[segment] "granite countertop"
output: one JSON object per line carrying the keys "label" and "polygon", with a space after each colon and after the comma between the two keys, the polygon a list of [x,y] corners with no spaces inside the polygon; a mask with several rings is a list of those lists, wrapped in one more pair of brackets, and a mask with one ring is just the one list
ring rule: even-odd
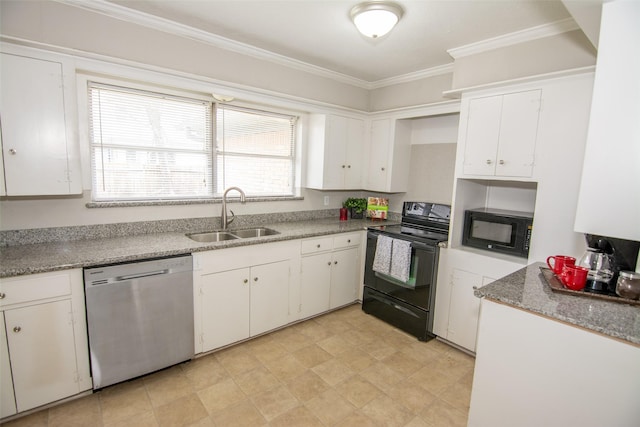
{"label": "granite countertop", "polygon": [[259,226],[277,230],[279,234],[268,236],[232,240],[210,243],[199,243],[188,238],[184,232],[160,232],[126,236],[15,245],[0,248],[0,277],[7,277],[108,264],[198,252],[296,239],[346,232],[364,230],[367,226],[380,224],[367,219],[342,221],[332,218],[310,220],[259,224]]}
{"label": "granite countertop", "polygon": [[640,346],[640,306],[636,306],[575,295],[553,292],[546,282],[539,267],[546,267],[545,263],[535,263],[476,290],[474,295],[516,307],[533,313],[542,315],[625,341]]}

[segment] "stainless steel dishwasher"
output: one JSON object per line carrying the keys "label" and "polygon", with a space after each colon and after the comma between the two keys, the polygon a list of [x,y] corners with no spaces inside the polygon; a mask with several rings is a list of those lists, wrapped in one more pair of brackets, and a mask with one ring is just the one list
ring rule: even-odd
{"label": "stainless steel dishwasher", "polygon": [[84,275],[89,342],[93,388],[97,389],[158,370],[193,358],[194,352],[192,261],[191,255],[84,269]]}

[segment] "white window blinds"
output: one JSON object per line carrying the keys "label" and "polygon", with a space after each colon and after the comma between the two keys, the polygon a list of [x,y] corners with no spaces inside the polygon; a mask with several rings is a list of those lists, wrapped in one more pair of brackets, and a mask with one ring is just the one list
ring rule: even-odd
{"label": "white window blinds", "polygon": [[204,101],[94,83],[89,84],[89,103],[93,185],[93,199],[98,201],[117,200],[142,200],[200,198],[213,196],[212,103]]}
{"label": "white window blinds", "polygon": [[243,189],[247,195],[258,196],[290,196],[294,194],[295,132],[297,117],[228,105],[218,105],[216,117],[216,192],[221,195],[227,187],[237,186]]}

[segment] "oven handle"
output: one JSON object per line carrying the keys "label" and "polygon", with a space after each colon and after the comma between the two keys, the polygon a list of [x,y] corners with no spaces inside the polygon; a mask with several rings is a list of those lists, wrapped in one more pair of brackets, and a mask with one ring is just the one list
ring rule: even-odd
{"label": "oven handle", "polygon": [[[410,242],[412,248],[417,249],[433,252],[440,246],[436,245],[429,245],[422,242],[415,241],[410,239],[398,239],[400,240],[406,240]],[[368,236],[372,238],[376,238],[376,240],[379,235],[383,235],[385,233],[373,231],[368,231]],[[388,236],[397,239],[399,237]]]}

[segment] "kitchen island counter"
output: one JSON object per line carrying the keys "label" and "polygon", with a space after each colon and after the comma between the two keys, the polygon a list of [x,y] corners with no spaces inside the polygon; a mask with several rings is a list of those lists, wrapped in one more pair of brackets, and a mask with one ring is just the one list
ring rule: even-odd
{"label": "kitchen island counter", "polygon": [[[262,227],[271,228],[279,233],[274,235],[206,243],[197,242],[187,237],[185,232],[161,232],[112,237],[70,240],[63,240],[52,242],[13,245],[0,248],[0,277],[8,277],[101,265],[192,253],[196,252],[267,243],[362,230],[374,223],[369,219],[340,221],[335,217],[309,220],[258,224]],[[190,233],[207,231],[205,228],[200,230],[189,230]]]}
{"label": "kitchen island counter", "polygon": [[535,263],[476,290],[474,295],[481,297],[573,325],[636,345],[640,347],[640,306],[636,306],[592,298],[583,296],[558,293],[552,291],[546,282],[539,267],[546,267],[545,263]]}
{"label": "kitchen island counter", "polygon": [[636,402],[640,387],[640,307],[575,295],[553,292],[544,280],[540,268],[547,264],[535,263],[476,290],[476,296],[482,297],[478,331],[475,366],[468,421],[468,427],[546,426],[551,427],[580,426],[590,427],[609,426],[640,426],[640,410]]}

